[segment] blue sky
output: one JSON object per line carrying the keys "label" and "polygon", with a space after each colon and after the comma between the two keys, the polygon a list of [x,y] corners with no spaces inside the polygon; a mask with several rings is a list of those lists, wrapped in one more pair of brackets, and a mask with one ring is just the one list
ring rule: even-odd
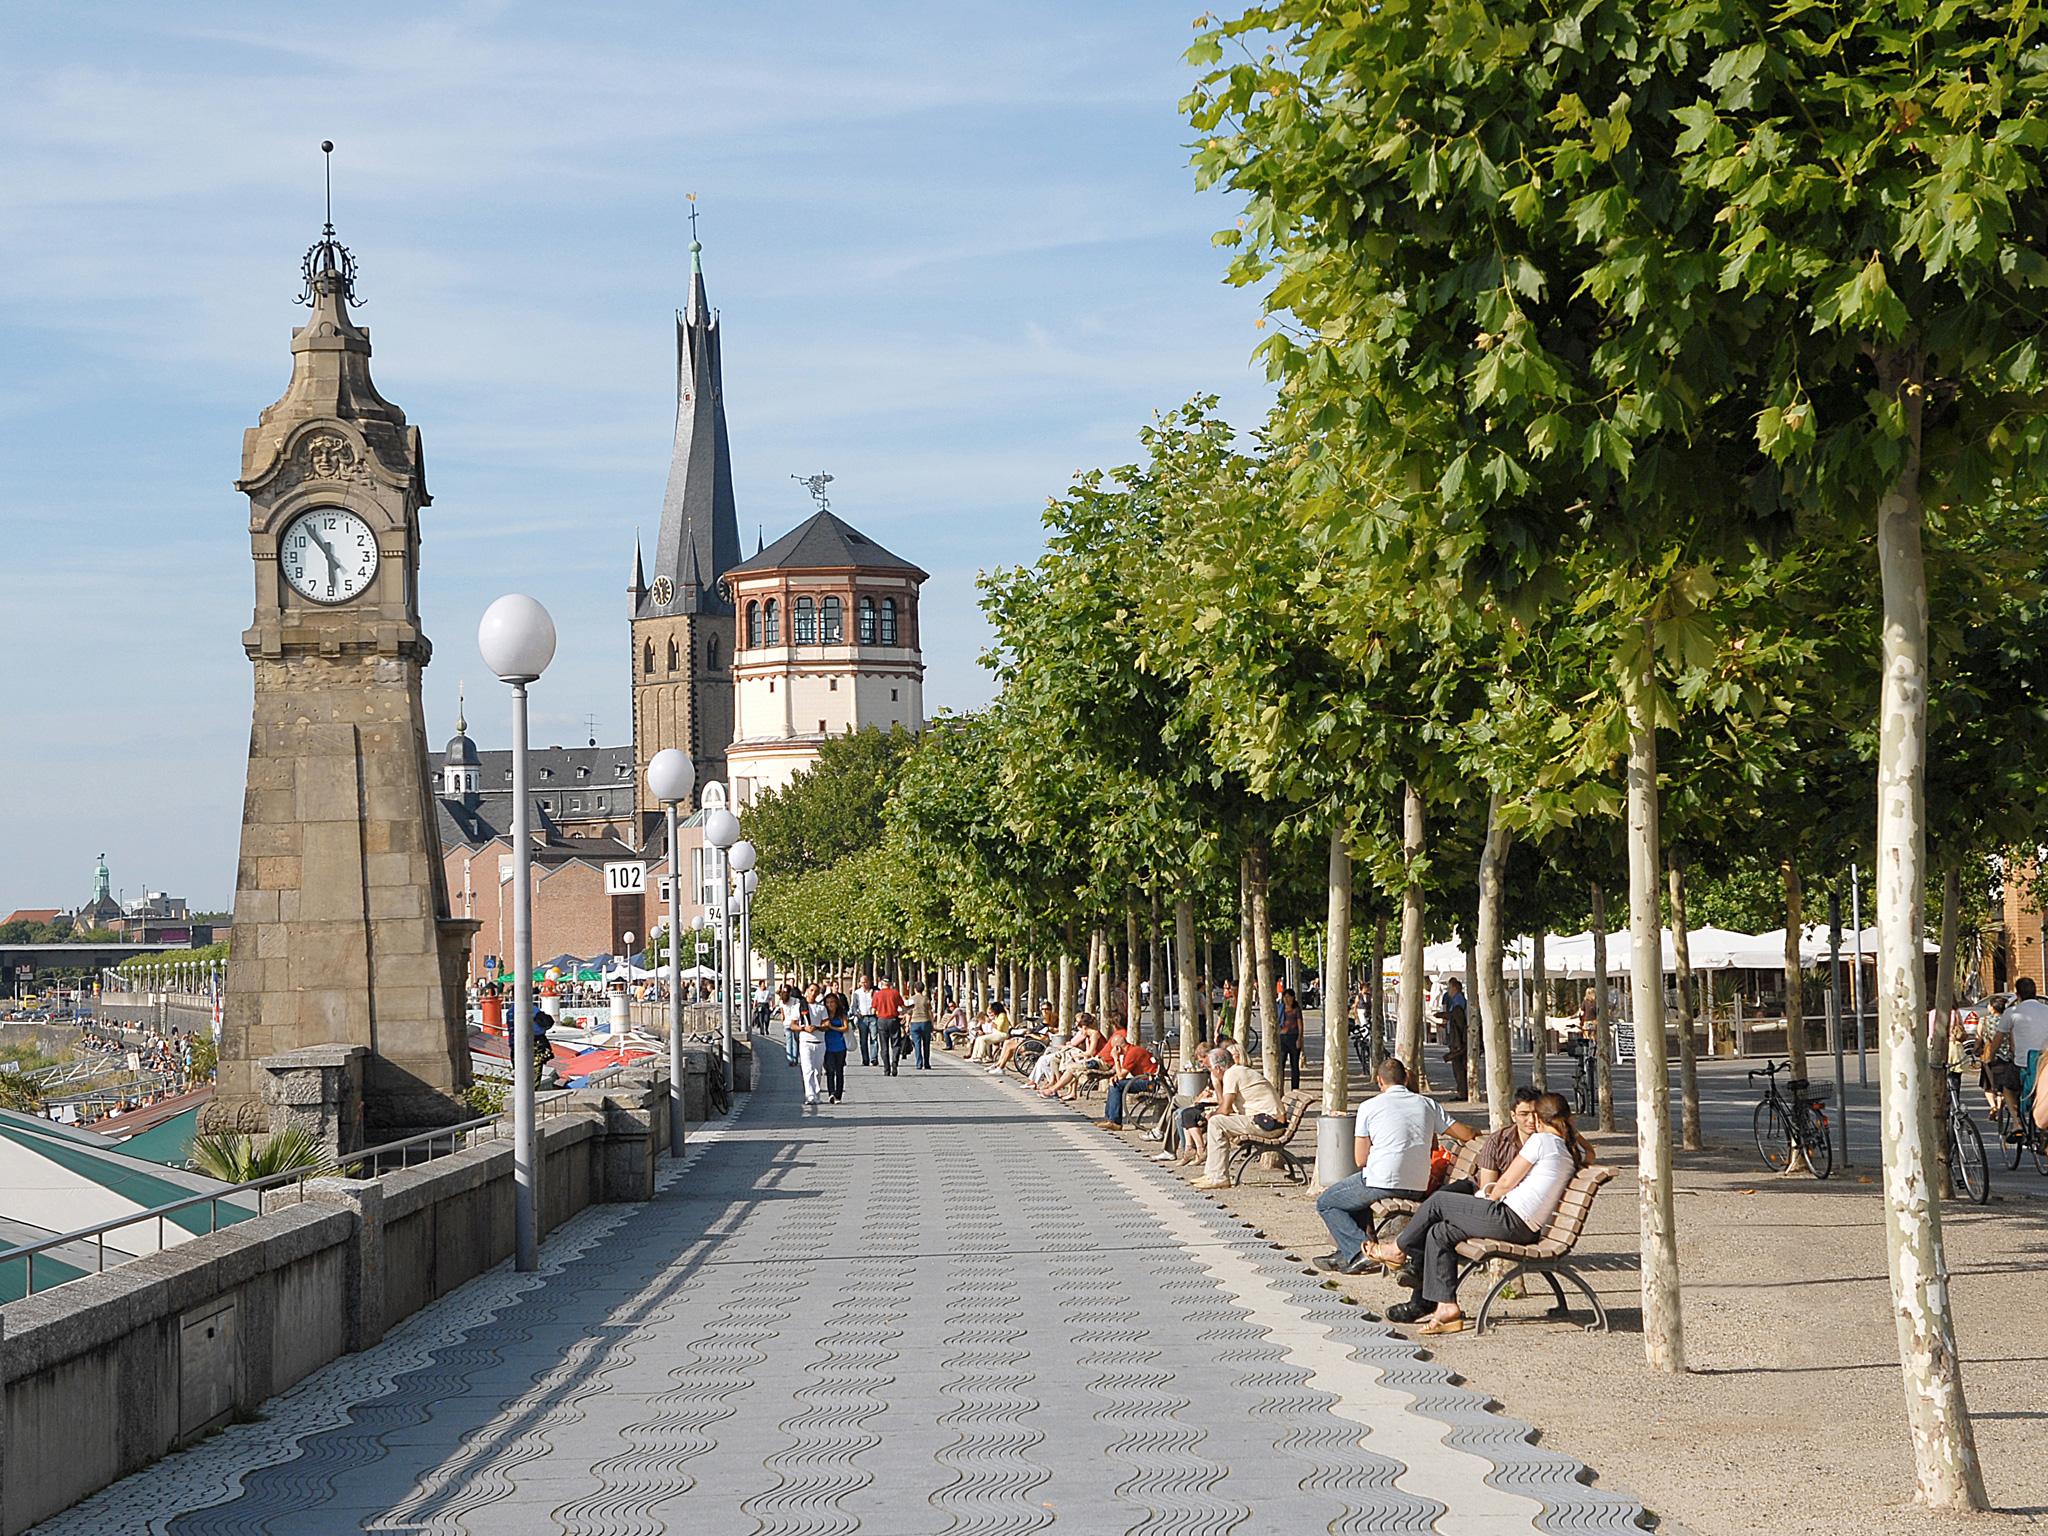
{"label": "blue sky", "polygon": [[1044,502],[1083,466],[1124,462],[1149,411],[1213,390],[1240,424],[1257,419],[1269,392],[1250,362],[1257,300],[1225,285],[1209,236],[1234,210],[1193,190],[1179,112],[1192,5],[359,4],[346,8],[12,0],[0,13],[0,619],[9,708],[0,733],[0,907],[78,904],[104,848],[118,887],[171,889],[209,907],[231,902],[249,716],[247,504],[233,490],[242,432],[285,383],[299,258],[321,223],[319,139],[335,139],[335,226],[357,255],[378,385],[422,430],[434,504],[425,514],[422,609],[436,652],[426,689],[430,736],[445,735],[466,679],[472,735],[502,745],[504,703],[475,656],[476,617],[498,592],[525,589],[549,604],[562,635],[557,662],[534,696],[538,742],[628,738],[626,584],[635,529],[654,537],[673,419],[673,326],[687,280],[686,191],[698,194],[708,293],[723,315],[727,399],[744,548],[793,526],[810,506],[791,474],[830,470],[836,511],[933,573],[924,595],[928,709],[984,702],[976,571],[1036,557]]}

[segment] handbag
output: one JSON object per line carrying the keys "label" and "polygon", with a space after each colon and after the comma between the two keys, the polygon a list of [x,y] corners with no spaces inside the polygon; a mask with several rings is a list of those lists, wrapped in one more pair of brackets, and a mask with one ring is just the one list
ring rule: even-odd
{"label": "handbag", "polygon": [[1261,1132],[1270,1133],[1280,1130],[1286,1125],[1285,1120],[1267,1113],[1261,1113],[1253,1116],[1253,1123]]}
{"label": "handbag", "polygon": [[1454,1161],[1450,1154],[1441,1147],[1437,1146],[1431,1149],[1429,1175],[1425,1193],[1434,1193],[1445,1183]]}

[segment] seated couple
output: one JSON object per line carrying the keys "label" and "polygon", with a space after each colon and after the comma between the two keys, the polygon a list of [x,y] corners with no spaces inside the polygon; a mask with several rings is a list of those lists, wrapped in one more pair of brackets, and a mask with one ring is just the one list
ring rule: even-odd
{"label": "seated couple", "polygon": [[[1526,1244],[1538,1242],[1573,1176],[1595,1156],[1577,1130],[1563,1096],[1518,1088],[1510,1124],[1488,1137],[1479,1154],[1476,1181],[1459,1181],[1429,1194],[1430,1155],[1439,1135],[1464,1143],[1479,1133],[1449,1117],[1438,1102],[1407,1089],[1405,1066],[1390,1056],[1375,1073],[1382,1091],[1359,1108],[1355,1128],[1355,1150],[1361,1171],[1329,1187],[1317,1200],[1318,1211],[1337,1244],[1336,1252],[1313,1261],[1320,1269],[1356,1275],[1386,1265],[1414,1294],[1386,1312],[1390,1322],[1427,1321],[1423,1334],[1458,1333],[1466,1324],[1456,1300],[1457,1244],[1474,1237]],[[1396,1243],[1373,1241],[1372,1206],[1387,1197],[1421,1201]]]}

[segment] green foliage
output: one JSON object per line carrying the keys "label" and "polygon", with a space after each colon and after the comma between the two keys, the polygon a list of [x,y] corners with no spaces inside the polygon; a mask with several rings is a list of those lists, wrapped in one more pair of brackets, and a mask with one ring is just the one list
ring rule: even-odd
{"label": "green foliage", "polygon": [[496,1117],[504,1113],[511,1085],[508,1081],[474,1078],[464,1092],[463,1099],[472,1116],[479,1117],[489,1116]]}
{"label": "green foliage", "polygon": [[794,778],[786,788],[763,795],[745,811],[745,834],[756,846],[764,885],[770,877],[819,870],[878,842],[883,832],[883,811],[903,757],[909,750],[913,738],[898,729],[885,733],[871,728],[826,739],[816,762]]}
{"label": "green foliage", "polygon": [[196,1171],[231,1184],[245,1183],[287,1172],[315,1172],[329,1165],[318,1140],[302,1126],[292,1126],[259,1142],[248,1135],[218,1133],[195,1136],[192,1145],[192,1166]]}

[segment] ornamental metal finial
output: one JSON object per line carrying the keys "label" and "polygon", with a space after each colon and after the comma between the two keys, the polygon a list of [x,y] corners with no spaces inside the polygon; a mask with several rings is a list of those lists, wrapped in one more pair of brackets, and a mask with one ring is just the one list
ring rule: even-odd
{"label": "ornamental metal finial", "polygon": [[325,220],[321,239],[308,250],[302,262],[302,291],[297,302],[311,307],[321,278],[330,278],[338,285],[347,304],[357,305],[361,302],[355,290],[356,264],[350,251],[336,239],[332,222],[331,157],[334,147],[332,140],[322,140],[321,147],[325,172]]}
{"label": "ornamental metal finial", "polygon": [[792,479],[804,484],[816,503],[820,511],[828,510],[828,499],[825,486],[835,479],[830,473],[820,472],[811,476],[791,475]]}

